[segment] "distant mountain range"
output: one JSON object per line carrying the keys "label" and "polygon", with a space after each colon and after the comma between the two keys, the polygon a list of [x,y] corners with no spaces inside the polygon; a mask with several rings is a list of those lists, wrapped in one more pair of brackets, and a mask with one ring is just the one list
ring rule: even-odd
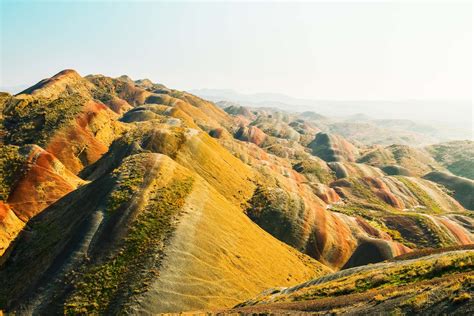
{"label": "distant mountain range", "polygon": [[380,100],[314,100],[294,97],[277,93],[263,93],[245,94],[229,89],[196,89],[188,91],[199,96],[216,102],[225,101],[235,102],[245,106],[258,107],[272,107],[291,112],[313,111],[328,116],[339,118],[345,118],[361,120],[405,120],[404,125],[421,125],[421,129],[429,125],[436,135],[428,135],[439,140],[474,139],[472,120],[472,100],[404,100],[400,101]]}

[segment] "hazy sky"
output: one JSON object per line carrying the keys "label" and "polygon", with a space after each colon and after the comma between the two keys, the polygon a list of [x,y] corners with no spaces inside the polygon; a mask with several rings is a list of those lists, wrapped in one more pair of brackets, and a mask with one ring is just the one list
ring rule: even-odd
{"label": "hazy sky", "polygon": [[113,76],[127,74],[134,78],[146,77],[177,89],[206,88],[230,88],[243,92],[277,92],[300,97],[331,99],[467,99],[471,98],[472,76],[472,3],[449,1],[438,3],[386,2],[346,3],[324,2],[295,4],[289,3],[159,3],[130,1],[121,3],[99,2],[25,2],[1,0],[1,75],[0,86],[30,85],[65,68],[77,69],[82,75],[97,73]]}

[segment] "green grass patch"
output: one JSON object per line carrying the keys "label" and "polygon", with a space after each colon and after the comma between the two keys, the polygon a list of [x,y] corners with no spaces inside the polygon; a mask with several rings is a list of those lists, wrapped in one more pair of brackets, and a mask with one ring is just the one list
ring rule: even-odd
{"label": "green grass patch", "polygon": [[107,212],[112,213],[116,211],[128,201],[130,201],[134,193],[138,191],[140,186],[143,182],[143,178],[146,172],[146,166],[138,159],[127,159],[129,163],[121,165],[122,166],[112,172],[112,176],[116,178],[116,186],[110,195],[107,201]]}
{"label": "green grass patch", "polygon": [[434,213],[443,213],[443,211],[439,205],[434,199],[433,199],[423,190],[416,184],[408,179],[404,177],[396,176],[396,178],[406,186],[418,200],[420,204],[424,206],[429,210]]}

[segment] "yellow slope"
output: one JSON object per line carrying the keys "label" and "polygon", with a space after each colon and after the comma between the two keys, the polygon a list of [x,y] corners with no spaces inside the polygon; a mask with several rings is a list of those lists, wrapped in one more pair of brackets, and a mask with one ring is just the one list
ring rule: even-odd
{"label": "yellow slope", "polygon": [[330,271],[325,266],[278,241],[255,224],[204,180],[196,174],[177,164],[163,155],[162,170],[165,175],[164,169],[172,170],[173,175],[190,174],[195,180],[192,191],[188,196],[178,226],[165,251],[165,258],[160,269],[159,277],[152,283],[150,289],[137,300],[139,312],[156,313],[185,311],[226,306],[231,306],[270,287],[285,286],[303,281]]}

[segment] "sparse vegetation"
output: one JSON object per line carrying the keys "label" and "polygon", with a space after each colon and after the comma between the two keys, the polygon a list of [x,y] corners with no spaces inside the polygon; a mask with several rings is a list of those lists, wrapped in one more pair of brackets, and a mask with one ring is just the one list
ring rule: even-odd
{"label": "sparse vegetation", "polygon": [[139,159],[128,159],[128,163],[115,170],[111,175],[116,178],[116,187],[111,193],[107,202],[107,212],[113,213],[127,202],[131,201],[133,194],[139,192],[140,187],[139,186],[143,181],[143,177],[147,170],[143,163],[141,163]]}
{"label": "sparse vegetation", "polygon": [[10,191],[14,184],[17,179],[21,177],[22,168],[26,159],[19,152],[19,147],[11,145],[1,145],[0,148],[0,201],[6,201],[10,192]]}
{"label": "sparse vegetation", "polygon": [[434,300],[438,301],[442,300],[459,304],[470,301],[472,288],[472,273],[474,269],[473,252],[466,254],[459,253],[442,255],[432,258],[420,259],[416,261],[402,261],[396,264],[367,267],[359,271],[355,271],[347,275],[336,275],[332,278],[322,277],[319,283],[303,285],[278,292],[271,296],[263,294],[259,297],[239,305],[233,312],[284,311],[334,311],[333,308],[338,308],[338,312],[351,311],[354,305],[360,306],[365,305],[369,310],[376,311],[369,303],[382,304],[401,298],[403,303],[388,304],[386,309],[379,310],[386,313],[391,311],[395,312],[395,307],[404,314],[408,311],[417,312],[423,311],[433,306]]}
{"label": "sparse vegetation", "polygon": [[300,162],[299,162],[293,166],[293,169],[301,173],[306,175],[311,178],[312,177],[316,178],[318,182],[323,183],[328,183],[334,180],[334,173],[329,168],[325,168],[320,164],[324,162],[319,163],[311,159],[306,159]]}
{"label": "sparse vegetation", "polygon": [[268,188],[260,186],[255,191],[253,196],[248,202],[248,206],[245,213],[256,223],[265,230],[277,238],[298,249],[303,247],[299,238],[301,233],[298,220],[297,214],[301,214],[305,208],[304,202],[295,194],[290,194],[279,188]]}
{"label": "sparse vegetation", "polygon": [[46,146],[47,142],[54,132],[71,122],[81,111],[86,99],[78,94],[68,94],[53,100],[41,99],[14,99],[15,105],[9,105],[4,112],[4,125],[7,132],[5,139],[6,143],[15,145],[32,144],[37,144],[40,146]]}
{"label": "sparse vegetation", "polygon": [[[173,220],[183,206],[187,195],[191,190],[193,182],[192,177],[179,180],[175,180],[166,187],[158,188],[152,195],[149,202],[132,223],[121,249],[103,263],[98,265],[92,264],[83,271],[73,280],[74,290],[65,304],[65,314],[92,313],[103,313],[114,309],[112,303],[120,299],[120,295],[128,296],[137,294],[145,290],[150,281],[158,276],[158,266],[152,267],[147,265],[158,265],[154,259],[157,252],[162,253],[167,238],[174,229]],[[151,270],[144,271],[147,266]]]}
{"label": "sparse vegetation", "polygon": [[409,178],[403,177],[398,176],[397,179],[403,183],[415,196],[419,201],[420,203],[421,204],[434,213],[442,213],[443,211],[437,202],[431,197],[430,197],[428,193],[420,188],[417,184],[412,181],[409,180]]}

